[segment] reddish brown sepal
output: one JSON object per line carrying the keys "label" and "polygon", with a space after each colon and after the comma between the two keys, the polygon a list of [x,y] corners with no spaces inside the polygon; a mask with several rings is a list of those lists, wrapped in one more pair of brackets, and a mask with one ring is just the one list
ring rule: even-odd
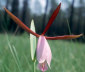
{"label": "reddish brown sepal", "polygon": [[43,32],[42,35],[44,35],[47,31],[51,25],[58,14],[61,6],[61,2],[53,13],[51,17],[48,22],[48,23]]}
{"label": "reddish brown sepal", "polygon": [[84,34],[79,34],[81,35],[66,35],[62,36],[50,37],[46,37],[46,39],[51,40],[56,40],[69,39],[73,39],[78,38]]}
{"label": "reddish brown sepal", "polygon": [[38,37],[40,36],[31,30],[19,19],[9,11],[5,8],[4,7],[5,10],[8,14],[14,21],[15,23],[16,21],[16,25],[17,24],[25,30],[30,33],[37,37]]}

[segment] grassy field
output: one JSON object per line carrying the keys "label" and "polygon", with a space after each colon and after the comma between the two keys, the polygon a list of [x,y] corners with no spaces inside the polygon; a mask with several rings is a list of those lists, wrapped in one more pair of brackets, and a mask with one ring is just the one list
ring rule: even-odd
{"label": "grassy field", "polygon": [[[33,72],[33,62],[31,61],[30,50],[29,36],[27,35],[17,36],[2,34],[0,34],[0,72]],[[50,70],[49,68],[47,72],[85,72],[85,44],[80,43],[71,41],[72,40],[68,41],[61,40],[57,40],[55,41],[48,41],[52,51],[52,57],[51,68]],[[36,72],[40,72],[37,67],[37,62],[36,65]]]}

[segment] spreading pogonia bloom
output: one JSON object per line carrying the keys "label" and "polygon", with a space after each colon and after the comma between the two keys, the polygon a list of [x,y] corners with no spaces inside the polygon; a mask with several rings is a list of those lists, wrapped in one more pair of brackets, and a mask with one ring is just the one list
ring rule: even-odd
{"label": "spreading pogonia bloom", "polygon": [[45,37],[44,36],[40,36],[38,40],[37,49],[37,53],[36,51],[37,55],[37,59],[39,63],[38,66],[41,71],[46,71],[47,69],[47,63],[50,68],[50,64],[52,56],[50,47]]}
{"label": "spreading pogonia bloom", "polygon": [[47,68],[47,63],[50,68],[51,57],[52,57],[51,51],[49,45],[46,40],[46,39],[51,40],[65,39],[72,39],[77,38],[83,35],[84,34],[76,35],[68,35],[60,36],[50,37],[44,36],[47,31],[51,25],[58,14],[60,9],[61,4],[61,2],[53,13],[51,17],[48,22],[48,23],[43,32],[41,35],[38,34],[29,29],[25,24],[14,15],[9,11],[5,8],[4,7],[5,10],[14,21],[21,27],[28,32],[32,34],[37,37],[39,37],[37,48],[37,53],[36,51],[37,55],[37,59],[39,63],[38,66],[40,70],[44,72],[45,71],[46,71],[48,67]]}

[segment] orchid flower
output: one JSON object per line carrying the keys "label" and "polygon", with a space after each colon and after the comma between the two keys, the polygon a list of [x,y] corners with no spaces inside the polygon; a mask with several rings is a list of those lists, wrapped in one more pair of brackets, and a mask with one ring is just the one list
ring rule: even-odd
{"label": "orchid flower", "polygon": [[50,68],[50,64],[52,56],[50,47],[45,37],[41,35],[39,38],[37,48],[37,53],[36,51],[37,55],[37,59],[39,63],[38,66],[39,69],[44,72],[45,71],[48,69],[47,65],[47,63]]}
{"label": "orchid flower", "polygon": [[52,56],[50,47],[47,41],[48,40],[52,40],[65,39],[72,39],[77,38],[83,35],[84,34],[76,35],[68,35],[60,36],[50,37],[44,36],[47,31],[51,25],[58,14],[61,6],[61,2],[53,13],[47,24],[47,25],[44,30],[42,34],[40,35],[34,32],[30,29],[20,20],[18,18],[5,8],[4,7],[5,10],[14,21],[21,27],[28,32],[32,34],[37,37],[39,37],[39,40],[38,41],[36,53],[37,53],[37,59],[39,63],[38,66],[39,69],[44,72],[45,71],[46,71],[48,67],[47,68],[47,63],[50,68],[50,65]]}

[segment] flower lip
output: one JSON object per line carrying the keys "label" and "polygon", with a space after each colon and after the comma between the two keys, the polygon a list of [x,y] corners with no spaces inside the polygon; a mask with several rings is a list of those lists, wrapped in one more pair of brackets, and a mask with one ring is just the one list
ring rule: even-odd
{"label": "flower lip", "polygon": [[46,71],[48,69],[47,64],[48,63],[43,62],[45,63],[41,63],[41,65],[39,62],[38,67],[41,71]]}

